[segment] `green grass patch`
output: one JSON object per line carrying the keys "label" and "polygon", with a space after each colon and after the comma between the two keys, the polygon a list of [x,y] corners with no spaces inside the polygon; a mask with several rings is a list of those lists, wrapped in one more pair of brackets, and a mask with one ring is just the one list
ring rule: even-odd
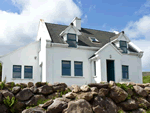
{"label": "green grass patch", "polygon": [[150,83],[150,76],[143,76],[143,83]]}

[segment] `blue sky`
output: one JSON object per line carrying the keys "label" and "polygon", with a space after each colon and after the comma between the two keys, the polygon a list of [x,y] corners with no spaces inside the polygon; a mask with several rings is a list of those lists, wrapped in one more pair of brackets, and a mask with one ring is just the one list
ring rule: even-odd
{"label": "blue sky", "polygon": [[106,31],[120,31],[124,30],[127,35],[131,40],[135,44],[145,52],[142,59],[143,71],[150,71],[150,55],[149,57],[150,49],[150,32],[149,34],[150,28],[150,0],[111,0],[37,0],[1,0],[0,9],[0,32],[0,55],[2,55],[28,44],[36,40],[36,37],[38,29],[38,24],[40,19],[44,19],[47,22],[69,25],[72,19],[76,16],[82,18],[82,27],[96,29]]}

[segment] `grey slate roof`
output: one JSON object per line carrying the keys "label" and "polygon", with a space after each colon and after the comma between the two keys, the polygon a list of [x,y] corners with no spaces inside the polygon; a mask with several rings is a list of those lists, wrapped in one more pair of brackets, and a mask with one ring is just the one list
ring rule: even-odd
{"label": "grey slate roof", "polygon": [[[80,32],[81,32],[82,35],[79,35],[78,44],[79,45],[93,47],[101,47],[103,46],[111,40],[113,40],[109,38],[113,37],[113,39],[115,39],[114,36],[116,36],[116,34],[111,32],[109,32],[98,30],[91,29],[85,28],[81,28]],[[50,35],[52,39],[52,42],[55,43],[60,43],[65,44],[65,43],[62,38],[59,34],[69,26],[63,25],[48,23],[46,23],[47,28]],[[94,37],[101,43],[92,43],[89,38],[90,37]]]}

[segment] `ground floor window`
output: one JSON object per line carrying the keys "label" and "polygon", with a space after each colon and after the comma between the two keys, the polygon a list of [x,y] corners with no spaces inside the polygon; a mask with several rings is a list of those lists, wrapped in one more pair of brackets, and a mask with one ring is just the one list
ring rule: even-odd
{"label": "ground floor window", "polygon": [[21,65],[13,65],[13,78],[21,78]]}
{"label": "ground floor window", "polygon": [[83,63],[82,62],[76,61],[74,63],[75,76],[83,76],[83,65],[82,67]]}
{"label": "ground floor window", "polygon": [[71,61],[64,61],[63,59],[62,64],[62,76],[71,76]]}
{"label": "ground floor window", "polygon": [[24,78],[27,78],[32,79],[33,73],[33,66],[24,66]]}
{"label": "ground floor window", "polygon": [[122,65],[122,78],[125,79],[129,79],[129,77],[128,66]]}

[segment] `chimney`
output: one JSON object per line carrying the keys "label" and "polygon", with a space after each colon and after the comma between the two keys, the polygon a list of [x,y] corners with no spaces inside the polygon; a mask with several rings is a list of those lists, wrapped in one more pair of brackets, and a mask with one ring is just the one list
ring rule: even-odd
{"label": "chimney", "polygon": [[73,22],[74,26],[79,30],[81,30],[81,19],[77,17],[75,17],[72,22]]}

